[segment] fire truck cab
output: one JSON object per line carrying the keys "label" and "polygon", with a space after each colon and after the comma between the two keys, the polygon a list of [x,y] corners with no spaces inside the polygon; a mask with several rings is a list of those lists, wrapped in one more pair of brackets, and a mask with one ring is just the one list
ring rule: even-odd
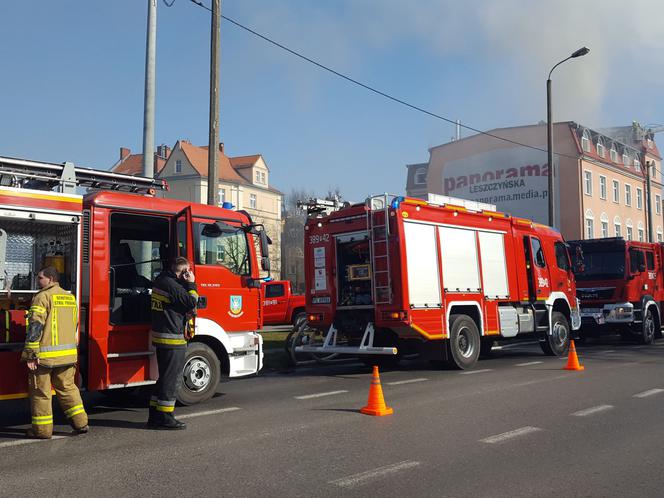
{"label": "fire truck cab", "polygon": [[[174,256],[186,256],[192,263],[200,297],[194,322],[195,336],[188,346],[178,400],[188,405],[211,398],[223,376],[238,377],[257,373],[262,368],[262,338],[256,331],[261,329],[259,259],[267,270],[267,257],[259,258],[253,238],[258,237],[263,255],[267,256],[267,238],[260,226],[253,224],[248,214],[206,205],[154,197],[155,191],[168,188],[164,181],[74,167],[71,163],[53,164],[0,157],[0,266],[0,310],[4,315],[0,332],[0,399],[26,397],[27,368],[18,361],[25,337],[26,310],[37,291],[35,275],[43,266],[53,266],[61,273],[61,285],[75,295],[79,304],[79,370],[81,387],[90,391],[149,385],[157,380],[156,358],[150,343],[150,301],[152,282]],[[99,190],[85,195],[76,194],[77,187]]]}
{"label": "fire truck cab", "polygon": [[580,337],[595,336],[618,332],[626,339],[636,339],[645,344],[651,344],[655,338],[661,337],[661,312],[664,295],[662,264],[662,244],[623,240],[623,238],[604,238],[602,239],[579,240],[569,242],[574,263],[574,270],[578,286],[577,295],[581,302],[582,331]]}
{"label": "fire truck cab", "polygon": [[330,212],[312,204],[305,232],[305,263],[307,311],[310,324],[322,330],[325,338],[322,344],[306,344],[295,349],[304,352],[333,352],[366,355],[395,355],[412,351],[429,352],[459,368],[472,368],[481,353],[487,353],[496,339],[535,334],[546,354],[563,355],[567,352],[570,336],[581,326],[574,279],[567,248],[559,232],[551,228],[495,211],[479,204],[461,200],[439,203],[386,194],[368,198],[365,202]]}

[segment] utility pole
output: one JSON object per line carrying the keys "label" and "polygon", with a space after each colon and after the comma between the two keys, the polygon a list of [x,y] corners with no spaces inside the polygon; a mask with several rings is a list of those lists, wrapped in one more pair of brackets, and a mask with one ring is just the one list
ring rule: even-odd
{"label": "utility pole", "polygon": [[645,161],[646,179],[646,210],[648,233],[648,242],[653,242],[653,236],[652,229],[653,225],[652,220],[651,192],[651,175],[650,170],[652,166],[652,161]]}
{"label": "utility pole", "polygon": [[221,0],[212,0],[211,41],[210,78],[210,98],[209,131],[208,184],[208,205],[218,205],[219,194],[218,177],[219,133],[219,84],[220,54],[220,32],[221,10]]}
{"label": "utility pole", "polygon": [[146,52],[145,79],[144,108],[143,147],[143,176],[151,178],[154,176],[154,127],[155,105],[155,74],[156,52],[156,32],[157,0],[148,0],[148,10]]}

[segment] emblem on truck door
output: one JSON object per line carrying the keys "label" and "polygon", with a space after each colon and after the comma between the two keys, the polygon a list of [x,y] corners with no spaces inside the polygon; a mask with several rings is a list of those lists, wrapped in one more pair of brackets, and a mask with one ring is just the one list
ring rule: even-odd
{"label": "emblem on truck door", "polygon": [[242,304],[242,296],[236,295],[230,295],[230,309],[228,313],[232,318],[237,318],[243,315]]}

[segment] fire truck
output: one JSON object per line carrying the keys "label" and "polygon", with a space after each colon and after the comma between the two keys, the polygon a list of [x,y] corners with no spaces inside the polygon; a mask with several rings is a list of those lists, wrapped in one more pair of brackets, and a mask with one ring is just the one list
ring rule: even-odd
{"label": "fire truck", "polygon": [[619,332],[624,339],[636,339],[645,344],[651,344],[655,338],[661,337],[661,312],[664,295],[662,264],[662,244],[628,241],[621,238],[604,238],[573,241],[569,242],[573,259],[575,263],[574,268],[577,284],[577,295],[581,302],[582,331],[581,338]]}
{"label": "fire truck", "polygon": [[154,351],[150,344],[150,298],[152,281],[172,257],[185,256],[192,262],[200,296],[194,324],[195,336],[187,348],[182,384],[176,397],[184,404],[198,403],[212,397],[222,377],[239,377],[257,373],[262,367],[262,338],[256,331],[262,327],[260,281],[258,260],[264,270],[270,270],[267,255],[268,239],[261,225],[254,224],[247,213],[194,203],[160,198],[154,195],[168,187],[165,181],[77,167],[71,163],[55,164],[0,157],[0,400],[27,397],[27,369],[19,361],[26,330],[26,310],[37,290],[35,274],[44,266],[53,266],[61,273],[61,285],[75,295],[79,304],[79,379],[82,389],[105,390],[149,385],[155,382],[158,375]]}
{"label": "fire truck", "polygon": [[369,362],[413,352],[428,352],[460,369],[472,368],[481,354],[488,354],[495,340],[530,334],[536,336],[543,351],[549,355],[566,355],[571,335],[580,327],[579,308],[569,254],[565,243],[558,231],[525,219],[510,216],[468,201],[431,202],[419,199],[384,194],[368,198],[366,202],[349,206],[330,212],[328,206],[311,205],[305,231],[305,265],[308,322],[320,330],[320,341],[306,343],[296,348],[298,352],[360,354]]}

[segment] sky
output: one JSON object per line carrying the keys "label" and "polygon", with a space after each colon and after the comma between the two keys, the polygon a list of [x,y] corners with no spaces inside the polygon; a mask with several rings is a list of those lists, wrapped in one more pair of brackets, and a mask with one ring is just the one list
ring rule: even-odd
{"label": "sky", "polygon": [[[546,80],[551,67],[585,44],[591,51],[587,56],[564,63],[552,73],[554,121],[571,120],[593,128],[630,125],[634,119],[644,125],[664,123],[664,38],[661,34],[664,4],[661,0],[465,0],[222,0],[222,14],[298,52],[356,80],[428,111],[482,130],[536,123],[546,119]],[[262,154],[270,170],[270,184],[285,193],[297,188],[322,194],[337,188],[347,200],[360,201],[372,193],[404,193],[407,164],[429,161],[428,148],[448,142],[455,134],[454,125],[395,103],[307,63],[228,22],[221,21],[220,136],[228,156]],[[147,0],[0,0],[0,23],[3,35],[0,52],[0,155],[53,162],[71,161],[81,166],[108,169],[118,160],[120,146],[140,154],[142,147]],[[186,139],[197,145],[207,145],[209,109],[210,12],[187,0],[176,0],[170,8],[161,0],[157,7],[156,114],[155,145]],[[461,129],[462,138],[474,133]]]}

